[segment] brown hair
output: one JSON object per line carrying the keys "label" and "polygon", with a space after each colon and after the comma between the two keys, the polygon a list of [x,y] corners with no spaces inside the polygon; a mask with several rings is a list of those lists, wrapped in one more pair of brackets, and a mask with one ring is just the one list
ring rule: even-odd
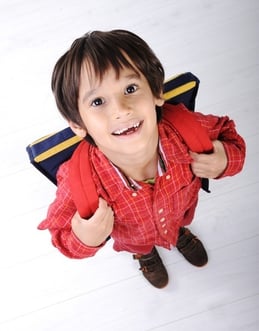
{"label": "brown hair", "polygon": [[155,97],[159,97],[163,89],[164,74],[164,70],[159,60],[144,40],[133,33],[125,30],[113,30],[108,32],[98,31],[89,32],[74,41],[70,48],[57,62],[53,70],[51,87],[55,97],[58,109],[65,118],[72,121],[77,124],[82,125],[82,121],[78,109],[78,103],[81,69],[83,64],[86,60],[93,67],[94,73],[101,81],[106,71],[111,67],[115,70],[118,77],[122,66],[129,67],[134,70],[138,70],[144,75],[148,82],[152,92]]}

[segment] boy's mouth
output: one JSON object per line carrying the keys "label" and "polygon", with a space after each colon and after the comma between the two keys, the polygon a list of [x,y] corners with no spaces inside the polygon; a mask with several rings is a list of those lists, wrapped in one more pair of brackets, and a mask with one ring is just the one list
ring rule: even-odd
{"label": "boy's mouth", "polygon": [[143,122],[144,121],[140,121],[136,123],[129,127],[126,127],[121,129],[115,130],[113,133],[112,131],[112,135],[119,136],[125,135],[129,135],[136,132],[141,126]]}

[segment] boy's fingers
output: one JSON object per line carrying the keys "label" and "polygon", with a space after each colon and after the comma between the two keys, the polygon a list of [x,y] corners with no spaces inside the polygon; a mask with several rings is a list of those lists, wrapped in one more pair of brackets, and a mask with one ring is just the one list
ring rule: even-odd
{"label": "boy's fingers", "polygon": [[196,158],[199,154],[195,152],[191,151],[189,151],[189,155],[193,158]]}
{"label": "boy's fingers", "polygon": [[97,218],[103,220],[107,220],[107,218],[110,219],[113,215],[113,211],[111,207],[109,205],[108,207],[107,201],[102,198],[99,198],[99,206],[97,210],[96,211],[95,216],[96,220]]}
{"label": "boy's fingers", "polygon": [[200,154],[193,152],[191,152],[189,153],[191,157],[193,162],[195,162],[192,164],[202,166],[203,164],[207,164],[208,163],[210,158],[209,159],[209,155],[205,154]]}

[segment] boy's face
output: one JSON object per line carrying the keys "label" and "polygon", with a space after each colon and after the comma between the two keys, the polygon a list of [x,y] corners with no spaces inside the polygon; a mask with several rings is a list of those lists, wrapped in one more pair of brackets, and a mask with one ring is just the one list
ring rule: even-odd
{"label": "boy's face", "polygon": [[98,147],[108,158],[112,160],[114,155],[120,154],[129,156],[145,150],[153,140],[157,145],[158,133],[156,113],[156,106],[162,106],[164,102],[162,98],[158,98],[154,97],[146,79],[141,73],[125,67],[121,69],[119,77],[116,77],[116,71],[112,68],[108,69],[104,75],[102,80],[89,78],[89,68],[85,65],[82,69],[80,84],[78,105],[81,118],[87,131],[83,128],[71,123],[70,124],[73,130],[83,138],[87,132],[93,139]]}

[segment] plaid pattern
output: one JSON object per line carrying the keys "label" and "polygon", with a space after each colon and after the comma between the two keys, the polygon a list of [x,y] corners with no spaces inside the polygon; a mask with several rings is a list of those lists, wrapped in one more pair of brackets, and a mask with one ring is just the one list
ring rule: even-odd
{"label": "plaid pattern", "polygon": [[[200,179],[194,176],[190,169],[190,159],[187,147],[176,132],[162,121],[159,125],[160,149],[160,155],[164,156],[165,171],[157,176],[155,184],[151,185],[143,182],[136,182],[130,178],[126,180],[124,175],[117,168],[113,166],[99,150],[92,147],[90,153],[90,157],[93,167],[93,178],[96,184],[98,194],[104,198],[113,209],[115,216],[114,228],[111,236],[114,241],[114,249],[118,251],[125,250],[133,253],[148,254],[154,245],[161,246],[169,249],[175,245],[178,237],[179,227],[190,224],[193,218],[198,199],[198,192],[200,188]],[[71,258],[82,258],[92,256],[106,243],[98,247],[89,247],[82,243],[74,234],[71,228],[71,220],[76,210],[71,194],[69,184],[69,161],[61,165],[58,174],[58,186],[56,199],[49,207],[47,218],[39,225],[39,229],[49,229],[52,236],[52,242],[62,253]],[[242,169],[245,155],[245,144],[242,138],[236,132],[234,122],[227,117],[218,117],[211,115],[204,115],[200,113],[194,113],[198,121],[207,129],[211,140],[220,139],[224,144],[228,158],[228,165],[221,177],[234,175]]]}

